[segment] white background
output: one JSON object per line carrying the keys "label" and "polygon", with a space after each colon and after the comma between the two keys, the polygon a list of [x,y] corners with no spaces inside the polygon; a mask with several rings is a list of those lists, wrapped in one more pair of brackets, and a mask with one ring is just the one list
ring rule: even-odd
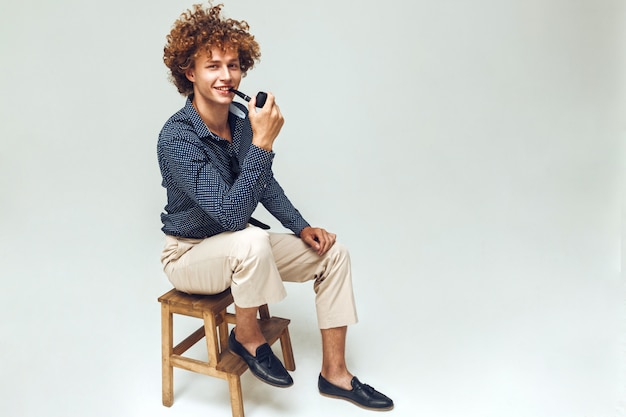
{"label": "white background", "polygon": [[[338,1],[226,0],[225,15],[248,21],[262,48],[262,61],[241,84],[244,92],[273,91],[287,120],[276,146],[275,173],[292,200],[310,222],[336,232],[352,253],[361,323],[349,329],[348,361],[354,374],[394,398],[397,407],[389,415],[440,417],[609,417],[626,415],[624,281],[620,275],[621,163],[624,137],[624,1],[615,0]],[[230,416],[226,382],[177,370],[174,407],[160,405],[160,311],[156,298],[170,287],[158,264],[162,240],[159,216],[165,201],[156,160],[156,139],[163,122],[185,103],[168,80],[161,52],[172,23],[192,3],[180,1],[2,1],[0,17],[0,143],[0,252],[1,256],[0,413],[5,416]],[[288,299],[270,308],[274,314],[289,317],[297,365],[296,386],[284,391],[261,384],[246,373],[242,380],[247,416],[365,416],[373,413],[316,394],[320,353],[311,286],[290,284]]]}

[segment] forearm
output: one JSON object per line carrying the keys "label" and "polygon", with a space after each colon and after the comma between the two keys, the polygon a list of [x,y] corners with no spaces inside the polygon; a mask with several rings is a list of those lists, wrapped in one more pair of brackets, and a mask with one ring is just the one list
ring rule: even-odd
{"label": "forearm", "polygon": [[220,193],[209,189],[202,192],[213,205],[207,212],[212,215],[228,230],[242,230],[246,225],[250,217],[263,197],[268,186],[272,180],[271,166],[273,158],[273,154],[257,147],[252,146],[242,164],[240,173],[231,187],[226,186]]}
{"label": "forearm", "polygon": [[212,157],[196,148],[188,146],[182,153],[179,149],[186,143],[174,142],[162,148],[160,155],[160,161],[167,187],[171,196],[168,200],[172,206],[177,206],[179,200],[184,206],[184,199],[189,198],[205,213],[215,220],[225,230],[241,230],[245,227],[252,213],[263,196],[266,188],[272,177],[271,166],[274,155],[256,147],[252,147],[242,164],[240,174],[232,185],[223,178],[224,173],[212,162]]}
{"label": "forearm", "polygon": [[309,224],[286,196],[283,190],[274,178],[272,178],[271,182],[268,186],[261,202],[266,209],[286,228],[290,230],[299,236],[303,228],[310,226]]}

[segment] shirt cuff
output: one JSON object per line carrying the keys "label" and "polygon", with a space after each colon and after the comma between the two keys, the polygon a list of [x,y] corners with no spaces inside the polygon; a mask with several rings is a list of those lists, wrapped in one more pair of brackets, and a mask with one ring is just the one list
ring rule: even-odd
{"label": "shirt cuff", "polygon": [[254,160],[258,160],[261,164],[266,163],[271,163],[275,157],[275,153],[273,151],[269,151],[261,148],[251,143],[248,153],[249,157],[254,157]]}

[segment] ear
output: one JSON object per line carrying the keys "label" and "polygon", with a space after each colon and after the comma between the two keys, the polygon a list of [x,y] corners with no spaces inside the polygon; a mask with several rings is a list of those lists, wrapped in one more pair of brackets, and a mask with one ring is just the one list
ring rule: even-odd
{"label": "ear", "polygon": [[189,68],[185,71],[186,78],[190,81],[190,82],[195,83],[195,70],[193,66]]}

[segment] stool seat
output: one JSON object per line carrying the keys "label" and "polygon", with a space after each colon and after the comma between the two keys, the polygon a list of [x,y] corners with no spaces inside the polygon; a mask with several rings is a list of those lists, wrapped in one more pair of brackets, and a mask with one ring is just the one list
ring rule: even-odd
{"label": "stool seat", "polygon": [[[236,324],[236,318],[234,314],[227,312],[227,308],[234,302],[230,289],[215,295],[192,295],[172,289],[157,299],[161,303],[162,331],[162,375],[163,405],[170,407],[173,403],[173,366],[178,368],[228,380],[233,417],[244,417],[240,377],[248,368],[247,364],[238,356],[232,353],[228,348],[228,324]],[[288,328],[290,320],[278,317],[270,317],[267,304],[259,307],[259,327],[270,346],[280,339],[285,368],[291,371],[296,370]],[[173,313],[203,319],[203,325],[176,345],[173,344]],[[208,361],[203,361],[184,356],[184,353],[203,338],[206,338]]]}

